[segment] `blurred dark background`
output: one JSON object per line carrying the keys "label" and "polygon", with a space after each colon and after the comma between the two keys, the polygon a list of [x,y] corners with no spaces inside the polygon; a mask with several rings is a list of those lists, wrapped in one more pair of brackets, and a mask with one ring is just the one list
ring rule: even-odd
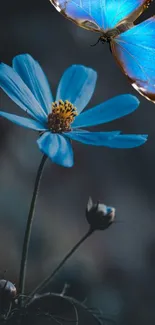
{"label": "blurred dark background", "polygon": [[[90,66],[98,71],[98,80],[96,90],[88,108],[121,93],[131,93],[137,96],[141,102],[140,108],[134,113],[126,117],[94,129],[95,130],[121,130],[125,133],[149,133],[149,140],[145,145],[139,148],[130,150],[119,150],[87,146],[74,142],[75,164],[73,168],[67,169],[55,165],[48,161],[43,178],[37,206],[29,255],[27,283],[27,293],[37,285],[57,265],[64,255],[86,231],[88,226],[85,220],[85,209],[89,195],[95,200],[100,200],[116,208],[118,222],[106,231],[96,233],[85,243],[68,263],[49,289],[60,293],[66,281],[70,284],[69,294],[81,300],[87,297],[90,305],[100,309],[120,325],[155,325],[155,184],[155,152],[154,148],[155,138],[154,126],[155,122],[155,106],[140,96],[132,88],[117,66],[109,51],[108,46],[100,44],[93,48],[89,46],[97,40],[98,35],[82,29],[68,21],[55,10],[48,0],[35,0],[19,1],[1,0],[0,23],[0,60],[11,65],[12,58],[19,53],[28,53],[38,60],[47,75],[54,95],[61,75],[68,66],[75,63]],[[24,232],[37,168],[41,158],[41,154],[36,144],[37,133],[14,125],[6,120],[0,119],[0,270],[2,278],[4,269],[8,269],[5,277],[17,284]],[[19,108],[1,91],[0,96],[2,110],[22,114]],[[137,20],[142,21],[155,13],[155,3]]]}

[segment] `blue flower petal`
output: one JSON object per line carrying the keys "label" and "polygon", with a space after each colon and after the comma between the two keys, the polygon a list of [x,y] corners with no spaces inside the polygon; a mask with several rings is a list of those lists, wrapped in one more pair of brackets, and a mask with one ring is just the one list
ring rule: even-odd
{"label": "blue flower petal", "polygon": [[27,54],[22,54],[24,55],[19,55],[14,58],[13,61],[13,66],[14,70],[18,73],[21,78],[31,91],[35,97],[47,114],[51,113],[53,99],[49,84],[47,78],[38,62],[34,60],[31,56]]}
{"label": "blue flower petal", "polygon": [[148,135],[138,135],[131,134],[127,135],[119,135],[115,137],[109,142],[108,147],[113,148],[121,148],[119,149],[132,148],[137,147],[142,145],[147,141]]}
{"label": "blue flower petal", "polygon": [[97,77],[97,73],[93,69],[80,65],[74,65],[70,67],[64,72],[64,73],[60,81],[57,91],[56,100],[60,100],[60,99],[69,101],[75,106],[76,106],[78,113],[79,113],[83,110],[90,100],[93,94],[95,88]]}
{"label": "blue flower petal", "polygon": [[97,132],[79,131],[81,132],[76,131],[72,131],[70,132],[66,132],[65,135],[69,138],[73,140],[75,140],[81,142],[85,144],[97,146],[108,146],[108,145],[113,138],[119,134],[120,134],[120,131],[106,132]]}
{"label": "blue flower petal", "polygon": [[45,132],[37,141],[38,145],[41,151],[47,155],[55,163],[65,167],[72,167],[74,162],[73,161],[73,152],[70,140],[66,139],[63,135],[50,133],[51,132]]}
{"label": "blue flower petal", "polygon": [[72,122],[72,127],[83,127],[97,125],[111,121],[131,113],[132,112],[137,108],[139,104],[139,100],[134,96],[127,94],[123,95],[121,95],[113,98],[91,109],[89,109],[83,113],[75,117],[75,119],[73,123]]}
{"label": "blue flower petal", "polygon": [[16,115],[0,111],[0,116],[5,118],[18,125],[35,130],[39,131],[43,131],[46,130],[46,127],[42,126],[44,125],[38,122],[38,121],[28,118],[21,117]]}
{"label": "blue flower petal", "polygon": [[1,65],[0,63],[0,86],[13,101],[29,114],[38,120],[42,122],[47,121],[47,115],[43,109],[37,101],[34,96],[28,88],[20,77],[12,68],[7,65],[2,63]]}

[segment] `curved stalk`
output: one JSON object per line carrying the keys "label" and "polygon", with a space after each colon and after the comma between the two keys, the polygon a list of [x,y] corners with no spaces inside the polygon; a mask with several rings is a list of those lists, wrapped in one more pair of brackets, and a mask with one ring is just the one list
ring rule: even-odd
{"label": "curved stalk", "polygon": [[36,205],[36,200],[38,195],[40,183],[43,172],[44,167],[47,157],[46,155],[43,155],[41,162],[39,166],[35,182],[32,198],[29,211],[27,222],[24,239],[23,245],[21,262],[20,266],[19,283],[19,287],[18,292],[20,297],[21,295],[21,299],[19,300],[22,306],[25,287],[25,282],[27,265],[28,253],[30,240],[32,227],[33,222],[34,218],[35,207]]}
{"label": "curved stalk", "polygon": [[26,301],[26,305],[28,302],[28,304],[32,301],[35,294],[39,294],[45,287],[49,285],[49,284],[57,274],[58,272],[62,267],[74,253],[79,247],[94,231],[94,229],[90,228],[88,231],[76,244],[67,254],[56,268],[42,283],[38,285],[30,295],[30,299],[29,297]]}

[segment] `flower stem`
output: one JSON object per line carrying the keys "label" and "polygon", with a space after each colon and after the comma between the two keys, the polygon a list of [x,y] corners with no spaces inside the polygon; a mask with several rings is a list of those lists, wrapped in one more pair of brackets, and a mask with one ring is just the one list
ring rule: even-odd
{"label": "flower stem", "polygon": [[35,209],[37,196],[38,196],[39,188],[40,183],[43,171],[43,170],[47,157],[46,155],[43,155],[41,162],[39,166],[35,182],[32,198],[29,211],[27,222],[24,239],[23,245],[21,262],[20,266],[19,283],[19,287],[18,292],[20,297],[21,296],[20,300],[21,306],[23,303],[23,297],[25,289],[25,282],[27,265],[28,253],[30,240],[32,227],[34,216]]}
{"label": "flower stem", "polygon": [[67,254],[64,258],[56,268],[43,282],[38,285],[30,295],[30,296],[26,301],[26,305],[27,303],[29,304],[33,299],[34,295],[39,293],[40,292],[47,286],[48,286],[52,279],[56,276],[58,272],[62,267],[74,253],[79,247],[94,231],[94,229],[90,228],[88,231],[77,243]]}

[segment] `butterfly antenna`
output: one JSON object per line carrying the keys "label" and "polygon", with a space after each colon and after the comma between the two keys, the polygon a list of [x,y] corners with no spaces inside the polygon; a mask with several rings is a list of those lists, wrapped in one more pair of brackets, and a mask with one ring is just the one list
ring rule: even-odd
{"label": "butterfly antenna", "polygon": [[101,37],[99,37],[99,38],[95,44],[92,44],[89,46],[93,47],[97,45],[101,40]]}

